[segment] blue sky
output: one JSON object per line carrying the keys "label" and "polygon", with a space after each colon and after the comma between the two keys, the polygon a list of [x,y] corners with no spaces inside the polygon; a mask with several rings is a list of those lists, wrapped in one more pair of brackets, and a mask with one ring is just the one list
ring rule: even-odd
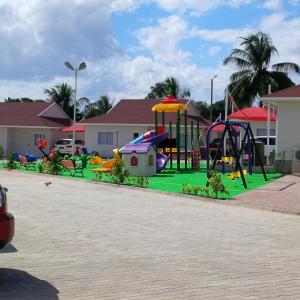
{"label": "blue sky", "polygon": [[[239,45],[241,37],[261,30],[270,34],[279,52],[279,57],[275,57],[273,62],[288,61],[300,64],[300,0],[268,0],[264,1],[252,0],[131,0],[26,0],[1,0],[0,5],[0,71],[0,99],[8,97],[28,97],[45,99],[44,90],[62,82],[74,83],[73,74],[63,66],[63,62],[68,60],[75,65],[84,60],[87,64],[87,69],[79,73],[78,95],[95,100],[105,93],[117,101],[123,98],[144,98],[152,85],[171,76],[178,78],[183,87],[191,88],[191,99],[208,101],[210,97],[210,80],[215,74],[215,100],[221,99],[233,68],[222,66],[222,60],[229,55],[230,49]],[[293,76],[294,83],[300,83],[300,76]]]}

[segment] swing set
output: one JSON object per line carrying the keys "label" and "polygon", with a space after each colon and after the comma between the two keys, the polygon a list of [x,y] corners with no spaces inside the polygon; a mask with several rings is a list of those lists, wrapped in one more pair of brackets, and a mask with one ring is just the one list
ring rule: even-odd
{"label": "swing set", "polygon": [[[244,188],[247,189],[247,183],[245,179],[245,175],[247,174],[247,171],[242,169],[242,166],[240,161],[244,151],[247,155],[248,159],[248,172],[251,176],[253,172],[252,168],[254,159],[254,153],[255,153],[265,181],[268,181],[264,168],[262,158],[257,148],[252,130],[249,122],[244,122],[232,121],[226,120],[228,121],[219,121],[210,126],[207,132],[206,139],[206,148],[207,170],[207,178],[210,178],[212,171],[214,171],[216,166],[219,161],[222,165],[222,173],[225,174],[225,164],[229,163],[234,165],[234,172],[229,175],[230,179],[235,179],[235,177],[241,177],[243,182]],[[219,144],[211,166],[210,165],[211,150],[209,144],[210,146],[210,136],[211,132],[215,127],[220,125],[225,127],[222,133],[221,139]],[[238,142],[238,138],[237,129],[239,129],[241,135],[241,130],[244,130],[244,135],[239,148]],[[227,155],[227,135],[229,139],[229,146],[232,151],[231,156]]]}

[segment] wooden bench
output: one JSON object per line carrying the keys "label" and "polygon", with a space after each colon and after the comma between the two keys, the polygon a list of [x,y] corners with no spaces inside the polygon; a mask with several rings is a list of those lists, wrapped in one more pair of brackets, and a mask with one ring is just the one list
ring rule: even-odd
{"label": "wooden bench", "polygon": [[80,167],[76,166],[76,163],[72,160],[68,160],[64,159],[60,161],[63,167],[63,172],[66,171],[67,171],[71,174],[70,175],[74,177],[77,173],[82,175],[84,177],[83,171],[83,167],[81,165]]}

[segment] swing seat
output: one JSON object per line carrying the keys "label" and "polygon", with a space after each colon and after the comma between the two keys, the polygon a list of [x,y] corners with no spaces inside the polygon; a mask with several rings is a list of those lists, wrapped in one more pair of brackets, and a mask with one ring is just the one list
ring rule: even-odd
{"label": "swing seat", "polygon": [[233,174],[235,173],[231,173],[227,175],[227,178],[231,180],[234,180],[236,176]]}

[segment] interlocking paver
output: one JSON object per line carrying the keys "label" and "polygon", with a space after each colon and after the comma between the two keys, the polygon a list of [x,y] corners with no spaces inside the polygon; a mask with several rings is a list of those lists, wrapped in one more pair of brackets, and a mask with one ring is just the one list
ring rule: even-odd
{"label": "interlocking paver", "polygon": [[[0,182],[9,189],[9,207],[16,219],[16,234],[13,244],[17,252],[1,253],[0,284],[0,299],[175,299],[298,299],[300,294],[300,217],[250,209],[234,206],[228,206],[159,194],[98,184],[12,172],[0,171]],[[50,180],[52,184],[47,188],[43,183]]]}

